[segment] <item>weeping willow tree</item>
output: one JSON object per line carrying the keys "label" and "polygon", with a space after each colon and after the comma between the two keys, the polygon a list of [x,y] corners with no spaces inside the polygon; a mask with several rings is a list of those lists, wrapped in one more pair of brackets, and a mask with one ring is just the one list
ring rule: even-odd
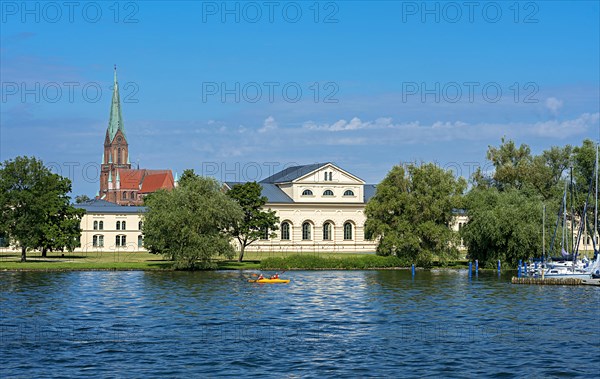
{"label": "weeping willow tree", "polygon": [[142,231],[144,236],[144,246],[152,253],[163,255],[166,259],[173,260],[175,269],[207,269],[216,267],[212,259],[217,256],[223,256],[231,260],[236,253],[230,241],[230,234],[233,226],[237,224],[243,216],[242,211],[238,204],[221,191],[218,182],[213,179],[196,176],[190,169],[182,178],[178,187],[170,191],[163,190],[152,194],[146,199],[147,212],[143,217]]}

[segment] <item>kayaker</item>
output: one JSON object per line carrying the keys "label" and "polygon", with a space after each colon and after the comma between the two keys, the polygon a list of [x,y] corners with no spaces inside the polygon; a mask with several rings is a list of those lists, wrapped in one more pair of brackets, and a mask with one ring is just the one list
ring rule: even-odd
{"label": "kayaker", "polygon": [[257,280],[261,280],[264,279],[264,276],[261,274],[259,275]]}
{"label": "kayaker", "polygon": [[279,279],[279,277],[278,273],[276,273],[269,278],[271,279]]}

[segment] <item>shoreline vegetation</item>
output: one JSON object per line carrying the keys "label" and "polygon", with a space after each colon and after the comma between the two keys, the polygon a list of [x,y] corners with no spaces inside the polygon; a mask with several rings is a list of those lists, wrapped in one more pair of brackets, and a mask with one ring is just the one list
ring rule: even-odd
{"label": "shoreline vegetation", "polygon": [[[20,253],[16,251],[0,252],[0,271],[93,271],[97,270],[118,271],[175,271],[174,262],[162,259],[162,256],[145,252],[115,252],[73,253],[49,253],[43,258],[40,252],[30,252],[26,262],[20,262]],[[378,256],[374,254],[356,253],[326,253],[312,252],[296,253],[274,252],[247,252],[244,262],[238,262],[236,258],[231,260],[221,259],[215,260],[217,270],[357,270],[380,269],[410,269],[411,264],[395,256]],[[468,260],[455,260],[442,263],[435,261],[431,267],[463,268],[468,267]]]}
{"label": "shoreline vegetation", "polygon": [[[246,258],[242,263],[235,259],[214,259],[214,268],[196,271],[231,270],[275,271],[314,270],[404,270],[411,269],[411,263],[395,256],[379,256],[372,253],[367,253],[275,252],[246,252]],[[178,271],[174,261],[164,260],[162,256],[145,252],[132,252],[56,253],[47,253],[46,257],[42,256],[41,252],[30,252],[27,262],[20,262],[20,251],[0,251],[0,271],[24,272],[29,271],[139,271]],[[430,265],[414,265],[419,269],[468,269],[469,259],[448,260],[444,262],[434,259]],[[503,270],[509,270],[514,268],[503,262]],[[497,270],[480,266],[479,271]]]}

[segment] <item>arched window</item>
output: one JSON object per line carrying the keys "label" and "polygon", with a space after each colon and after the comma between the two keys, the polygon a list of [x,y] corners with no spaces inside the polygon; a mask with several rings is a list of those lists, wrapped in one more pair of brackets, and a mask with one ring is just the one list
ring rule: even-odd
{"label": "arched window", "polygon": [[121,164],[121,148],[118,148],[117,159],[117,163],[120,164]]}
{"label": "arched window", "polygon": [[334,196],[334,194],[332,190],[326,190],[323,192],[323,196]]}
{"label": "arched window", "polygon": [[138,248],[142,248],[143,246],[143,239],[142,235],[138,235]]}
{"label": "arched window", "polygon": [[94,221],[93,224],[93,230],[97,230],[98,228],[98,221]]}
{"label": "arched window", "polygon": [[143,225],[141,220],[140,222],[139,220],[138,225],[138,230],[142,230],[142,225]]}
{"label": "arched window", "polygon": [[302,196],[313,196],[313,192],[309,189],[307,189],[302,192]]}
{"label": "arched window", "polygon": [[290,240],[290,224],[287,222],[283,222],[281,225],[281,239],[284,240]]}
{"label": "arched window", "polygon": [[269,229],[267,228],[263,228],[261,232],[262,232],[261,235],[260,239],[263,240],[268,240],[269,238]]}
{"label": "arched window", "polygon": [[307,222],[304,222],[302,225],[302,239],[305,240],[311,240],[311,224]]}
{"label": "arched window", "polygon": [[332,236],[331,231],[331,223],[327,222],[323,224],[323,240],[329,240],[333,239],[330,237]]}
{"label": "arched window", "polygon": [[127,192],[123,192],[122,194],[122,198],[125,199],[127,199]]}
{"label": "arched window", "polygon": [[132,191],[130,195],[130,198],[133,200],[135,200],[135,193]]}
{"label": "arched window", "polygon": [[332,181],[332,172],[329,172],[329,181]]}
{"label": "arched window", "polygon": [[117,235],[115,238],[115,243],[117,247],[121,247],[126,246],[126,236],[124,235]]}
{"label": "arched window", "polygon": [[328,177],[328,173],[326,172],[324,172],[324,181],[327,181]]}
{"label": "arched window", "polygon": [[103,221],[99,221],[99,230],[103,230]]}
{"label": "arched window", "polygon": [[103,247],[104,245],[104,236],[102,235],[94,235],[93,238],[93,247]]}
{"label": "arched window", "polygon": [[121,223],[121,228],[122,230],[126,230],[126,223],[127,222],[123,221]]}
{"label": "arched window", "polygon": [[116,230],[120,230],[121,228],[121,223],[122,222],[118,221],[116,223]]}
{"label": "arched window", "polygon": [[346,190],[343,195],[344,196],[354,196],[354,192],[351,190]]}
{"label": "arched window", "polygon": [[346,222],[344,225],[344,240],[351,240],[353,239],[352,234],[353,234],[352,225],[350,222]]}

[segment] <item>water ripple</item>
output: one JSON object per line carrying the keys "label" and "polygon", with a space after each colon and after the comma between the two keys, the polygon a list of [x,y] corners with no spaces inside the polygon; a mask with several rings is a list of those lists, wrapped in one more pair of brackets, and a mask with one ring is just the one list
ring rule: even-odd
{"label": "water ripple", "polygon": [[260,285],[248,283],[242,274],[235,272],[166,273],[132,272],[0,273],[0,376],[13,378],[98,376],[107,377],[183,377],[216,376],[237,377],[248,374],[290,377],[485,377],[502,378],[535,377],[594,377],[600,364],[600,336],[596,327],[600,314],[600,289],[591,287],[513,286],[507,278],[484,274],[469,280],[465,271],[418,271],[415,279],[406,271],[362,271],[289,272],[290,285]]}

